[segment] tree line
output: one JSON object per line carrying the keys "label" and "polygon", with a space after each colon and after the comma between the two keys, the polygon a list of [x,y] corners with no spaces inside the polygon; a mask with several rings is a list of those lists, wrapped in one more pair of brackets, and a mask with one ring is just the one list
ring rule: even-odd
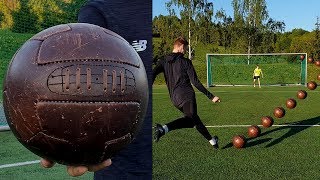
{"label": "tree line", "polygon": [[50,27],[55,25],[69,23],[73,22],[77,22],[77,16],[78,12],[81,7],[87,0],[24,0],[4,0],[0,2],[0,29],[5,29],[10,30],[14,32],[21,33],[36,33],[42,30]]}
{"label": "tree line", "polygon": [[199,44],[210,46],[210,53],[268,53],[281,52],[285,53],[294,52],[305,52],[317,59],[319,58],[320,48],[319,23],[312,32],[301,29],[295,29],[285,33],[285,22],[276,20],[269,16],[265,0],[232,0],[232,5],[234,14],[232,18],[222,9],[214,11],[214,4],[206,0],[171,0],[166,4],[169,15],[160,15],[153,18],[153,30],[154,42],[153,55],[155,61],[171,51],[171,47],[174,39],[179,36],[185,36],[191,43],[191,47],[189,50],[189,58],[192,58],[192,54],[198,53],[194,51]]}
{"label": "tree line", "polygon": [[[289,32],[285,32],[285,22],[276,20],[269,16],[265,0],[232,0],[233,14],[233,18],[222,9],[218,10],[214,10],[214,4],[206,0],[171,0],[166,4],[169,15],[165,16],[161,15],[154,17],[153,21],[154,45],[153,51],[155,60],[170,52],[173,41],[177,36],[184,36],[190,41],[189,57],[197,53],[196,49],[202,45],[210,47],[210,53],[261,53],[284,52],[305,52],[319,60],[320,48],[320,39],[319,30],[316,25],[314,30],[310,32],[302,29],[294,29]],[[73,22],[77,22],[77,13],[86,0],[4,0],[0,2],[0,29],[6,29],[20,33],[36,33],[44,29],[54,25]]]}

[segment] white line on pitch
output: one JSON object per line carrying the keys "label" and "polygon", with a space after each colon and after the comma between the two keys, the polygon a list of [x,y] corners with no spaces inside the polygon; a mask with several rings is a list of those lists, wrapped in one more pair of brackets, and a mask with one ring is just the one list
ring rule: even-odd
{"label": "white line on pitch", "polygon": [[[213,91],[211,92],[218,93],[247,93],[256,92],[261,93],[259,92],[263,93],[261,92],[266,93],[264,92],[272,93],[279,92],[279,93],[283,92],[281,93],[296,92],[294,91],[231,91],[233,92],[229,91]],[[153,92],[152,94],[156,95],[169,94],[168,92]],[[317,91],[310,91],[307,93],[320,93]],[[197,92],[199,91],[195,92],[196,94],[200,94],[202,92]]]}
{"label": "white line on pitch", "polygon": [[40,163],[40,160],[34,160],[36,161],[31,161],[21,162],[10,164],[8,164],[0,165],[0,169],[4,168],[13,167],[21,166],[33,164]]}
{"label": "white line on pitch", "polygon": [[[302,125],[296,124],[298,125],[290,124],[286,124],[282,125],[273,125],[271,126],[278,127],[320,127],[320,125],[319,124],[311,125]],[[222,128],[227,127],[225,128],[232,127],[248,127],[252,125],[215,125],[213,126],[205,126],[208,128]],[[259,125],[257,126],[261,126],[263,125]]]}

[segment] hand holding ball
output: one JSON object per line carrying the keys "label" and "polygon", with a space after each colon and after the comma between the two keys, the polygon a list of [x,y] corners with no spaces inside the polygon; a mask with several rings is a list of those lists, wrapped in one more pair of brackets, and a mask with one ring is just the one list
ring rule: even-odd
{"label": "hand holding ball", "polygon": [[54,26],[35,35],[22,46],[14,56],[8,69],[4,84],[3,96],[4,102],[4,108],[9,125],[13,133],[22,144],[31,151],[43,158],[63,164],[72,165],[84,165],[97,164],[113,156],[131,142],[142,125],[148,101],[148,87],[146,73],[143,63],[137,53],[128,42],[114,32],[91,24],[77,23]]}

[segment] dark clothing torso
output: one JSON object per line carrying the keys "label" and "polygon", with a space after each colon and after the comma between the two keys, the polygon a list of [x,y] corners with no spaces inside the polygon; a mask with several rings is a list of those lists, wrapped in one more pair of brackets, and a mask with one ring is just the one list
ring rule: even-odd
{"label": "dark clothing torso", "polygon": [[198,78],[194,68],[192,64],[191,60],[183,57],[183,54],[179,53],[171,53],[163,59],[159,61],[153,70],[153,82],[159,73],[163,72],[170,96],[171,100],[176,107],[182,107],[185,102],[191,101],[195,101],[195,92],[192,86],[192,84],[200,91],[206,95],[210,100],[215,96],[207,90],[201,83]]}
{"label": "dark clothing torso", "polygon": [[95,24],[115,32],[125,39],[136,49],[144,64],[148,78],[149,86],[149,100],[148,107],[143,126],[136,138],[127,148],[123,150],[112,159],[112,165],[102,170],[95,173],[95,179],[134,179],[135,173],[139,179],[152,179],[152,118],[151,98],[152,82],[152,29],[152,17],[151,12],[152,10],[151,1],[141,0],[127,1],[129,0],[91,0],[80,10],[78,17],[78,22]]}

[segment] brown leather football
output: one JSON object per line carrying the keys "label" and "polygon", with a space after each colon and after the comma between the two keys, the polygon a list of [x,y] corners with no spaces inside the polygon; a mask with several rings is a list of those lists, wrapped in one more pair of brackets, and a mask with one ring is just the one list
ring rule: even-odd
{"label": "brown leather football", "polygon": [[11,130],[22,144],[37,155],[62,164],[73,165],[84,165],[95,164],[113,156],[131,142],[142,124],[146,110],[148,98],[147,76],[143,63],[137,53],[126,40],[113,32],[95,25],[79,23],[54,26],[38,33],[25,43],[15,54],[8,69],[4,84],[3,94],[5,114]]}

